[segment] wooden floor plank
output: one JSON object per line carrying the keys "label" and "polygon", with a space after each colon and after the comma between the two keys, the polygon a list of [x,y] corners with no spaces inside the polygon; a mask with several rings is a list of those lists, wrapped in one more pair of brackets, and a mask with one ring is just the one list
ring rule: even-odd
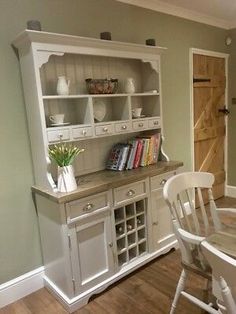
{"label": "wooden floor plank", "polygon": [[[180,251],[172,251],[167,254],[156,259],[152,262],[125,278],[109,288],[105,292],[93,297],[89,303],[81,309],[74,312],[77,314],[165,314],[169,313],[170,305],[173,298],[181,270],[180,260],[181,262]],[[10,305],[0,309],[0,314],[63,314],[67,313],[57,300],[44,288],[43,288]],[[187,290],[199,297],[202,297],[205,284],[205,280],[191,274],[187,282]],[[181,297],[176,310],[176,314],[199,314],[203,312],[200,309]],[[236,208],[236,199],[228,198],[222,198],[217,201],[218,207],[232,207]],[[232,221],[232,216],[228,216],[222,215],[222,219],[227,223],[235,224],[235,221]]]}

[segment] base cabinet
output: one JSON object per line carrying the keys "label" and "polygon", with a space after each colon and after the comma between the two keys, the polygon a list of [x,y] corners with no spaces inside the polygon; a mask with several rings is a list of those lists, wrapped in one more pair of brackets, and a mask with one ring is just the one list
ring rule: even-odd
{"label": "base cabinet", "polygon": [[81,220],[74,225],[70,230],[71,246],[71,251],[72,271],[74,276],[75,288],[75,293],[81,293],[95,286],[113,275],[114,271],[114,258],[112,237],[110,215],[110,210],[106,210],[106,211]]}
{"label": "base cabinet", "polygon": [[[111,284],[155,258],[167,252],[172,248],[178,246],[172,230],[170,214],[162,196],[163,186],[167,179],[176,173],[172,171],[162,175],[153,176],[124,185],[109,189],[106,191],[60,204],[56,204],[53,200],[42,201],[42,195],[38,197],[41,201],[37,203],[40,218],[40,227],[43,251],[45,261],[50,261],[50,264],[45,263],[45,284],[58,298],[70,312],[75,310],[86,304],[91,296],[104,290]],[[56,271],[61,268],[52,269],[54,264],[63,266],[61,261],[66,261],[64,266],[68,269],[67,276],[68,285],[72,287],[72,292],[59,280],[60,274]],[[60,262],[55,259],[55,255],[52,249],[53,245],[52,239],[54,239],[55,247],[64,248],[60,255]],[[63,240],[68,238],[68,245],[60,246],[55,239],[60,242],[59,234]],[[52,219],[47,219],[47,225],[42,216],[49,214]],[[54,235],[55,222],[57,226],[57,233]],[[57,221],[53,221],[53,216],[57,217]],[[50,241],[46,240],[50,234]],[[65,257],[62,259],[63,253]]]}

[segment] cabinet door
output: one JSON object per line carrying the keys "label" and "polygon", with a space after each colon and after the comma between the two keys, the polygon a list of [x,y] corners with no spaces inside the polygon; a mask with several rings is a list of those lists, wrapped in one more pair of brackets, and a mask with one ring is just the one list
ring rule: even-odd
{"label": "cabinet door", "polygon": [[114,259],[111,226],[111,222],[110,211],[108,210],[98,214],[94,214],[76,224],[71,230],[71,249],[72,265],[76,292],[80,293],[93,287],[109,277],[114,273]]}
{"label": "cabinet door", "polygon": [[171,215],[163,197],[163,189],[159,189],[154,192],[151,192],[151,201],[152,223],[152,227],[153,245],[153,249],[156,250],[161,248],[168,244],[174,240],[173,227],[172,229]]}

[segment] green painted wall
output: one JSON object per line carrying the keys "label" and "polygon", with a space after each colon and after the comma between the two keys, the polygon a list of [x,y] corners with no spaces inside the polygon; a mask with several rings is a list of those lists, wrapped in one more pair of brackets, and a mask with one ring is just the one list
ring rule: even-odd
{"label": "green painted wall", "polygon": [[224,39],[227,31],[217,28],[208,26],[171,16],[127,5],[111,0],[0,0],[0,134],[1,152],[0,156],[1,172],[0,196],[1,200],[0,217],[0,283],[6,281],[42,265],[39,236],[36,215],[31,198],[30,187],[33,182],[32,165],[29,140],[18,60],[11,46],[11,42],[25,27],[27,20],[36,19],[41,21],[43,30],[98,38],[100,32],[110,30],[114,40],[140,43],[144,43],[146,38],[156,38],[159,45],[169,47],[163,58],[163,88],[164,120],[166,140],[165,148],[171,159],[182,160],[185,165],[185,169],[190,169],[191,164],[190,155],[190,118],[189,63],[189,48],[192,47],[225,52]]}

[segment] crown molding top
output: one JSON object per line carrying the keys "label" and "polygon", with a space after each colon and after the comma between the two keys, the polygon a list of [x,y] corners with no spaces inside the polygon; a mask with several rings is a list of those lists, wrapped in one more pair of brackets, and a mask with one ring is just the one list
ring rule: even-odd
{"label": "crown molding top", "polygon": [[145,8],[156,11],[175,16],[183,18],[201,23],[221,28],[226,29],[236,28],[236,21],[229,20],[218,18],[208,15],[201,13],[198,11],[188,9],[158,0],[144,0],[146,1],[140,0],[115,0],[117,1]]}
{"label": "crown molding top", "polygon": [[62,34],[39,31],[29,30],[25,30],[20,33],[12,43],[14,47],[20,50],[24,51],[25,47],[29,48],[31,44],[38,44],[34,47],[39,50],[44,49],[50,51],[61,52],[59,51],[69,52],[90,54],[92,50],[96,50],[97,54],[101,53],[104,54],[104,51],[112,51],[114,56],[121,56],[122,52],[125,57],[128,52],[133,53],[133,57],[153,58],[156,59],[157,55],[165,51],[167,48],[163,47],[132,43],[115,41],[111,40],[104,40],[93,38]]}

